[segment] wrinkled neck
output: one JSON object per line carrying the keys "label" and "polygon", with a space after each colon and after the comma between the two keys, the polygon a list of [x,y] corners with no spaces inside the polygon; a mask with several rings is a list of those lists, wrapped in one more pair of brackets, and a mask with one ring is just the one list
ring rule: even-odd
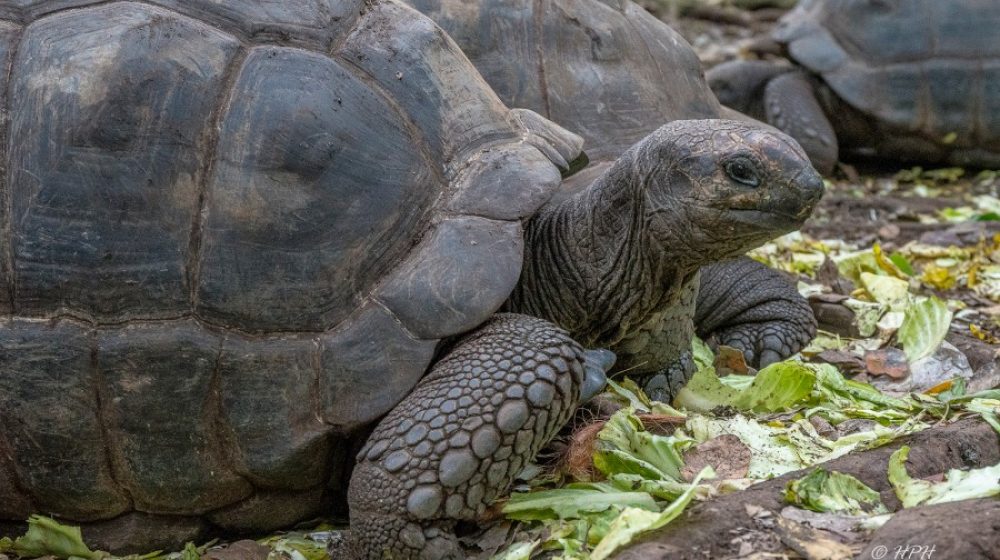
{"label": "wrinkled neck", "polygon": [[580,343],[590,346],[611,346],[667,305],[676,287],[692,278],[699,265],[666,250],[663,241],[652,241],[647,224],[646,198],[631,159],[623,158],[589,187],[564,201],[544,209],[526,224],[525,263],[519,283],[507,305],[509,310],[545,318],[567,329]]}

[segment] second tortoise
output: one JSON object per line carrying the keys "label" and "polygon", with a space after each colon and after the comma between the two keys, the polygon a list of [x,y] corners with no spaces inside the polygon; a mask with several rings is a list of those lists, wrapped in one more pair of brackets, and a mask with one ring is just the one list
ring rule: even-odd
{"label": "second tortoise", "polygon": [[841,155],[865,156],[896,161],[994,168],[1000,167],[1000,43],[997,32],[1000,27],[1000,2],[975,0],[805,0],[780,20],[772,38],[785,47],[793,65],[761,61],[733,61],[715,67],[708,74],[713,89],[724,104],[767,122],[791,135],[803,146],[818,170],[830,174]]}

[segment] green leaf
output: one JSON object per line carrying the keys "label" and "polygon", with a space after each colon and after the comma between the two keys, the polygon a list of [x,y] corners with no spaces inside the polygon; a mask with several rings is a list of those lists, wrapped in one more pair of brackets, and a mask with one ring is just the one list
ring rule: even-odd
{"label": "green leaf", "polygon": [[567,560],[581,558],[585,558],[588,540],[588,532],[591,524],[584,520],[575,520],[567,522],[553,522],[546,527],[549,531],[549,539],[542,544],[545,550],[557,550],[561,552],[563,558]]}
{"label": "green leaf", "polygon": [[904,320],[897,334],[898,339],[908,359],[912,363],[933,353],[944,339],[950,325],[952,314],[943,301],[934,296],[913,304],[906,309]]}
{"label": "green leaf", "polygon": [[842,305],[851,310],[854,314],[855,320],[854,320],[859,332],[862,336],[867,337],[874,335],[877,331],[878,322],[888,309],[887,306],[881,303],[864,301],[851,298],[843,301]]}
{"label": "green leaf", "polygon": [[[951,167],[947,168],[941,168],[928,170],[923,173],[923,177],[929,180],[934,181],[954,182],[961,178],[965,174],[965,170],[960,167]],[[957,133],[950,132],[941,140],[945,143],[952,143],[957,137]]]}
{"label": "green leaf", "polygon": [[572,485],[566,488],[525,493],[513,493],[502,512],[513,520],[528,521],[555,519],[570,519],[584,517],[588,514],[602,512],[611,508],[634,507],[655,511],[657,507],[655,500],[645,492],[622,492],[609,485],[590,484],[586,485]]}
{"label": "green leaf", "polygon": [[530,560],[531,555],[541,542],[535,539],[535,541],[514,543],[501,553],[493,556],[492,560]]}
{"label": "green leaf", "polygon": [[894,310],[905,309],[909,301],[909,284],[904,280],[890,276],[862,272],[860,275],[862,287],[878,302]]}
{"label": "green leaf", "polygon": [[948,471],[945,481],[937,483],[911,478],[906,470],[905,464],[910,448],[904,445],[890,456],[888,471],[888,478],[904,508],[972,499],[983,498],[1000,495],[1000,464],[989,467],[965,471],[954,469]]}
{"label": "green leaf", "polygon": [[659,513],[635,508],[626,507],[612,523],[607,533],[591,553],[590,560],[603,560],[611,556],[615,551],[629,543],[639,534],[663,527],[681,514],[694,497],[695,490],[702,479],[714,477],[714,473],[711,467],[705,467],[696,477],[685,492]]}
{"label": "green leaf", "polygon": [[690,382],[678,392],[676,403],[690,410],[702,412],[709,412],[721,406],[729,406],[742,411],[771,412],[789,409],[800,403],[808,397],[815,384],[815,375],[809,367],[797,361],[786,361],[776,363],[764,368],[754,376],[727,376],[724,381],[719,379],[712,368],[698,369]]}
{"label": "green leaf", "polygon": [[932,494],[930,482],[911,478],[905,468],[905,464],[910,448],[907,446],[903,446],[890,456],[888,464],[888,478],[896,495],[900,500],[904,508],[913,507],[928,500]]}
{"label": "green leaf", "polygon": [[794,361],[785,361],[772,364],[759,371],[748,388],[740,393],[731,405],[740,410],[749,410],[757,412],[773,412],[791,409],[809,396],[816,382],[815,376],[812,370],[800,362]]}
{"label": "green leaf", "polygon": [[650,411],[652,407],[652,403],[649,399],[633,380],[626,378],[619,383],[609,379],[607,381],[607,391],[634,409],[646,412]]}
{"label": "green leaf", "polygon": [[873,252],[871,249],[863,250],[834,256],[833,260],[837,267],[840,274],[849,279],[856,284],[861,284],[860,274],[863,272],[878,273],[880,269]]}
{"label": "green leaf", "polygon": [[830,471],[820,468],[816,468],[806,476],[796,480],[788,481],[785,496],[787,502],[798,507],[821,513],[831,512],[852,515],[859,515],[873,513],[887,513],[888,511],[882,503],[878,493],[853,476],[835,471]]}
{"label": "green leaf", "polygon": [[952,380],[950,388],[937,394],[937,398],[942,402],[946,402],[962,398],[966,395],[967,385],[966,379],[961,377],[956,377]]}
{"label": "green leaf", "polygon": [[180,560],[200,560],[201,556],[204,551],[190,542],[188,542],[181,553]]}
{"label": "green leaf", "polygon": [[898,251],[895,251],[889,255],[890,261],[898,267],[901,271],[909,276],[913,276],[915,273],[914,268],[905,255]]}
{"label": "green leaf", "polygon": [[923,168],[918,166],[908,169],[904,169],[897,172],[893,178],[900,182],[914,182],[919,181],[923,173]]}
{"label": "green leaf", "polygon": [[[965,408],[970,411],[979,413],[983,419],[990,425],[1000,434],[1000,395],[996,395],[997,398],[981,398],[973,396],[975,398],[971,398]],[[993,390],[992,393],[1000,393],[1000,390]],[[976,393],[978,395],[984,393]]]}
{"label": "green leaf", "polygon": [[979,399],[987,399],[996,401],[1000,401],[1000,389],[986,389],[975,393],[962,396],[955,399],[957,401]]}
{"label": "green leaf", "polygon": [[618,473],[634,473],[650,479],[665,479],[680,480],[680,471],[683,466],[679,448],[687,443],[673,436],[661,436],[647,432],[631,408],[618,410],[598,433],[594,458],[594,466],[607,475]]}
{"label": "green leaf", "polygon": [[309,538],[306,534],[297,532],[274,536],[259,540],[260,543],[270,547],[273,552],[267,557],[286,558],[291,558],[291,560],[330,560],[325,543],[318,542]]}
{"label": "green leaf", "polygon": [[655,480],[644,478],[640,475],[628,473],[616,473],[608,476],[608,483],[623,491],[632,491],[645,492],[656,498],[669,501],[675,499],[687,490],[689,484],[673,480]]}
{"label": "green leaf", "polygon": [[39,515],[32,515],[28,521],[29,525],[27,533],[14,541],[11,550],[18,555],[30,558],[51,555],[60,558],[78,557],[90,560],[97,560],[105,556],[90,550],[83,541],[80,528],[61,524],[50,518]]}
{"label": "green leaf", "polygon": [[713,367],[699,367],[691,379],[676,395],[675,404],[690,411],[701,412],[709,412],[720,406],[726,406],[738,397],[739,391],[721,383],[715,372]]}
{"label": "green leaf", "polygon": [[713,352],[707,344],[698,337],[694,337],[692,341],[692,356],[696,366],[698,369],[707,368],[711,368],[714,372],[714,363],[715,357]]}
{"label": "green leaf", "polygon": [[[816,375],[818,382],[818,396],[829,403],[835,403],[846,407],[848,403],[836,397],[843,397],[855,405],[870,408],[877,406],[885,410],[880,412],[897,411],[916,412],[920,409],[911,401],[886,395],[871,385],[847,379],[832,364],[806,364]],[[902,420],[910,415],[892,417]],[[873,410],[875,414],[881,411]]]}

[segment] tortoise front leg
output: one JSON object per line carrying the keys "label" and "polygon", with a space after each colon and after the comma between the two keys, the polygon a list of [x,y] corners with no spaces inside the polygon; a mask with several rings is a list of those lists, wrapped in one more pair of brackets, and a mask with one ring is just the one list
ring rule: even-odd
{"label": "tortoise front leg", "polygon": [[828,175],[832,173],[839,157],[838,141],[832,125],[823,110],[817,98],[813,84],[805,74],[800,72],[789,72],[778,76],[768,83],[764,92],[764,104],[767,122],[794,138],[807,154],[813,165],[821,174]]}
{"label": "tortoise front leg", "polygon": [[746,257],[702,267],[695,317],[695,324],[698,336],[711,343],[732,346],[743,352],[748,366],[761,368],[790,356],[809,344],[816,333],[817,323],[811,308],[792,283],[777,271]]}
{"label": "tortoise front leg", "polygon": [[500,314],[459,342],[429,373],[415,389],[380,422],[359,455],[349,488],[351,532],[344,543],[346,559],[417,559],[436,560],[465,558],[452,530],[458,520],[476,520],[490,503],[505,494],[517,474],[568,420],[580,403],[604,387],[604,373],[614,359],[609,351],[586,351],[561,330],[548,322],[522,315]]}

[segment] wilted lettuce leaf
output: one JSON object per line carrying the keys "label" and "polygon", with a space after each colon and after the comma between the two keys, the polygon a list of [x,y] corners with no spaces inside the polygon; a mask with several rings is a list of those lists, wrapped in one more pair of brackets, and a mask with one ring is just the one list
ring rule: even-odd
{"label": "wilted lettuce leaf", "polygon": [[604,560],[621,547],[629,543],[638,535],[664,526],[681,514],[693,498],[696,487],[703,478],[710,478],[715,475],[710,467],[705,467],[696,477],[686,491],[659,513],[630,507],[625,508],[613,522],[607,533],[590,554],[590,560]]}
{"label": "wilted lettuce leaf", "polygon": [[119,557],[103,551],[91,551],[84,542],[79,527],[62,524],[50,518],[39,515],[32,515],[28,521],[28,530],[25,535],[11,541],[7,538],[0,539],[0,553],[14,553],[20,557],[33,558],[42,556],[76,560],[198,560],[211,543],[198,547],[189,542],[181,552],[165,553],[158,551],[143,554],[138,554]]}
{"label": "wilted lettuce leaf", "polygon": [[274,552],[281,553],[288,556],[293,560],[330,560],[326,545],[300,536],[288,536],[272,539],[267,544],[271,547]]}
{"label": "wilted lettuce leaf", "polygon": [[[819,406],[826,404],[845,408],[867,408],[877,413],[896,412],[915,413],[921,408],[911,401],[886,395],[871,385],[847,379],[831,364],[807,364],[818,380],[816,399]],[[888,414],[887,419],[905,420],[910,414],[896,414]]]}
{"label": "wilted lettuce leaf", "polygon": [[811,443],[801,442],[806,448],[800,449],[787,439],[787,428],[766,425],[742,415],[737,415],[729,418],[713,418],[706,416],[697,416],[690,419],[685,427],[696,441],[705,441],[726,434],[734,435],[751,450],[751,460],[747,477],[755,479],[766,479],[805,467],[801,454],[822,456],[830,449]]}
{"label": "wilted lettuce leaf", "polygon": [[616,397],[622,402],[636,410],[647,412],[652,409],[652,403],[642,390],[638,386],[635,382],[628,378],[624,378],[619,382],[609,379],[607,381],[607,392]]}
{"label": "wilted lettuce leaf", "polygon": [[869,293],[876,302],[883,304],[894,310],[901,310],[906,308],[910,300],[909,285],[906,281],[892,276],[862,272],[860,276],[864,289]]}
{"label": "wilted lettuce leaf", "polygon": [[888,468],[888,478],[904,508],[995,496],[1000,495],[1000,464],[989,467],[964,471],[956,469],[949,470],[944,481],[938,483],[911,478],[905,468],[905,464],[909,451],[909,446],[903,446],[891,455]]}
{"label": "wilted lettuce leaf", "polygon": [[751,450],[751,460],[747,477],[754,479],[766,479],[821,463],[844,455],[856,449],[865,449],[880,446],[924,428],[928,425],[913,419],[893,428],[875,425],[871,430],[858,432],[833,440],[822,437],[808,420],[803,419],[787,423],[765,423],[740,415],[729,418],[713,418],[699,415],[689,419],[686,426],[694,440],[701,442],[726,434],[734,435]]}
{"label": "wilted lettuce leaf", "polygon": [[680,450],[689,443],[672,436],[661,436],[646,431],[632,409],[626,408],[618,411],[610,418],[598,434],[594,459],[594,466],[604,474],[627,473],[638,474],[645,478],[656,480],[680,480],[680,471],[683,465]]}
{"label": "wilted lettuce leaf", "polygon": [[884,314],[888,311],[888,307],[882,303],[865,301],[852,298],[844,301],[842,304],[853,312],[854,316],[854,322],[859,332],[862,336],[867,337],[874,335],[877,331],[878,322]]}
{"label": "wilted lettuce leaf", "polygon": [[[689,483],[673,480],[655,480],[644,478],[640,475],[628,473],[616,473],[608,476],[608,482],[623,491],[635,491],[648,493],[655,498],[669,501],[675,499],[689,489]],[[702,497],[707,496],[707,492],[695,495]]]}
{"label": "wilted lettuce leaf", "polygon": [[[697,481],[711,473],[711,468],[702,472],[695,483],[687,484],[679,478],[682,466],[681,451],[693,442],[685,436],[665,436],[647,432],[632,408],[618,410],[597,435],[594,463],[607,477],[607,482],[570,484],[566,488],[514,494],[503,510],[508,517],[517,520],[543,522],[550,536],[542,545],[547,550],[562,550],[565,558],[587,558],[587,546],[595,546],[589,557],[611,551],[639,531],[667,523],[680,512],[695,495],[707,496],[709,487],[699,485]],[[650,515],[644,516],[639,511],[645,511]]]}
{"label": "wilted lettuce leaf", "polygon": [[837,267],[840,274],[849,279],[857,285],[861,284],[860,274],[863,272],[876,273],[880,270],[872,250],[863,250],[835,255],[833,260]]}
{"label": "wilted lettuce leaf", "polygon": [[758,412],[771,412],[790,409],[808,397],[815,384],[815,376],[811,369],[797,361],[785,361],[772,364],[759,371],[749,388],[739,394],[732,406],[740,410],[748,410]]}
{"label": "wilted lettuce leaf", "polygon": [[737,390],[721,383],[712,368],[699,367],[686,385],[678,391],[674,404],[683,409],[690,411],[707,413],[736,399],[739,393]]}
{"label": "wilted lettuce leaf", "polygon": [[785,500],[795,506],[821,513],[842,513],[850,515],[858,515],[874,513],[887,513],[888,511],[882,503],[878,493],[853,476],[835,471],[830,471],[820,468],[816,468],[806,476],[789,482],[786,486]]}
{"label": "wilted lettuce leaf", "polygon": [[18,555],[26,557],[37,557],[51,555],[60,558],[78,557],[90,560],[97,560],[107,557],[107,553],[99,553],[90,550],[83,541],[80,528],[61,524],[50,518],[38,515],[32,515],[29,519],[29,525],[27,533],[14,541],[11,550]]}
{"label": "wilted lettuce leaf", "polygon": [[983,419],[1000,434],[1000,394],[997,398],[973,398],[969,400],[965,407],[966,410],[979,413]]}
{"label": "wilted lettuce leaf", "polygon": [[723,379],[728,380],[733,377],[732,382],[724,382],[717,377],[713,367],[699,367],[690,382],[679,391],[675,403],[689,410],[709,412],[721,406],[729,406],[741,411],[772,412],[790,409],[799,404],[808,397],[815,383],[815,375],[809,367],[799,362],[790,360],[773,364],[764,368],[753,377],[743,376],[729,376]]}
{"label": "wilted lettuce leaf", "polygon": [[514,543],[502,552],[494,556],[492,560],[529,560],[531,555],[540,543],[539,539],[528,542],[522,542]]}
{"label": "wilted lettuce leaf", "polygon": [[931,297],[909,306],[905,312],[905,317],[897,335],[899,341],[909,361],[914,362],[933,353],[944,339],[948,331],[952,316],[945,303],[936,297]]}
{"label": "wilted lettuce leaf", "polygon": [[566,488],[512,494],[502,511],[511,519],[526,521],[578,518],[590,513],[602,512],[610,508],[630,506],[651,510],[657,510],[656,501],[648,494],[641,492],[622,492],[610,484],[600,483],[569,484]]}
{"label": "wilted lettuce leaf", "polygon": [[692,357],[695,364],[698,369],[709,367],[715,368],[713,367],[715,357],[713,352],[707,344],[698,337],[694,337],[692,341]]}

